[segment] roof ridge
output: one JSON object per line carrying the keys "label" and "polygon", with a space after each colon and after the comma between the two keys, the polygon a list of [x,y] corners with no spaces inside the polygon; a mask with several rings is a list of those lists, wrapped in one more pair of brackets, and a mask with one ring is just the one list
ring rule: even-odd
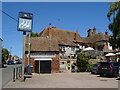
{"label": "roof ridge", "polygon": [[60,29],[55,28],[51,28],[51,29],[61,31],[71,32],[74,33],[79,33],[76,31],[72,31]]}

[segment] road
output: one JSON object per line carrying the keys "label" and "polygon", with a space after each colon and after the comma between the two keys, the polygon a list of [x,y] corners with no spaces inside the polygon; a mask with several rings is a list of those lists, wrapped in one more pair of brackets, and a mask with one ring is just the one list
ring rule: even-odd
{"label": "road", "polygon": [[24,81],[26,82],[15,81],[17,82],[12,82],[12,81],[7,84],[4,88],[118,88],[118,80],[115,80],[118,78],[110,77],[111,78],[105,77],[99,77],[99,75],[93,75],[89,73],[53,73],[51,74],[34,74],[33,73],[32,78],[29,78]]}

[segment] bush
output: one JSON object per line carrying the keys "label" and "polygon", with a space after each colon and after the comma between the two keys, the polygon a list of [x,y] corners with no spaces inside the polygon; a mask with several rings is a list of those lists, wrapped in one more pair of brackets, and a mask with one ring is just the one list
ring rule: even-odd
{"label": "bush", "polygon": [[81,72],[85,72],[88,66],[89,62],[89,55],[84,54],[86,53],[81,52],[77,54],[77,66],[79,71]]}
{"label": "bush", "polygon": [[92,72],[91,71],[93,64],[88,64],[87,67],[86,71],[88,72]]}

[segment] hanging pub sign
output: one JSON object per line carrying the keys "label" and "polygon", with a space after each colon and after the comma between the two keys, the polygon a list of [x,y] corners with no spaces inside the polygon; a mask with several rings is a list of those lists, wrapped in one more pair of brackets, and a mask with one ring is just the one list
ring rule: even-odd
{"label": "hanging pub sign", "polygon": [[18,31],[22,31],[31,32],[32,30],[33,18],[33,14],[32,13],[20,12],[19,11],[19,16],[18,20],[19,18],[18,23]]}

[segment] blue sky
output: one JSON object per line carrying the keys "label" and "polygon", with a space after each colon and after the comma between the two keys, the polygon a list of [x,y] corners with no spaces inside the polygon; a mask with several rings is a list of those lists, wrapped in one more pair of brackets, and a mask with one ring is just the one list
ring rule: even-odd
{"label": "blue sky", "polygon": [[[2,7],[3,11],[7,13],[16,19],[18,19],[18,12],[22,11],[26,12],[30,12],[34,14],[33,19],[33,32],[37,32],[40,33],[44,28],[49,26],[49,23],[52,23],[56,28],[73,31],[79,30],[78,31],[80,35],[80,36],[85,37],[87,36],[87,31],[89,28],[93,28],[94,26],[97,28],[97,32],[102,32],[104,33],[108,28],[109,22],[106,15],[109,10],[109,2],[84,2],[77,2],[73,3],[68,2],[64,3],[44,2],[37,2],[33,3],[27,2],[20,3],[16,2],[3,2]],[[12,55],[17,55],[20,57],[22,57],[22,32],[18,31],[17,30],[17,22],[10,18],[4,14],[2,14],[2,21],[3,29],[2,33],[3,43],[3,47],[8,49],[9,51],[11,48]],[[110,31],[109,32],[111,35]]]}

